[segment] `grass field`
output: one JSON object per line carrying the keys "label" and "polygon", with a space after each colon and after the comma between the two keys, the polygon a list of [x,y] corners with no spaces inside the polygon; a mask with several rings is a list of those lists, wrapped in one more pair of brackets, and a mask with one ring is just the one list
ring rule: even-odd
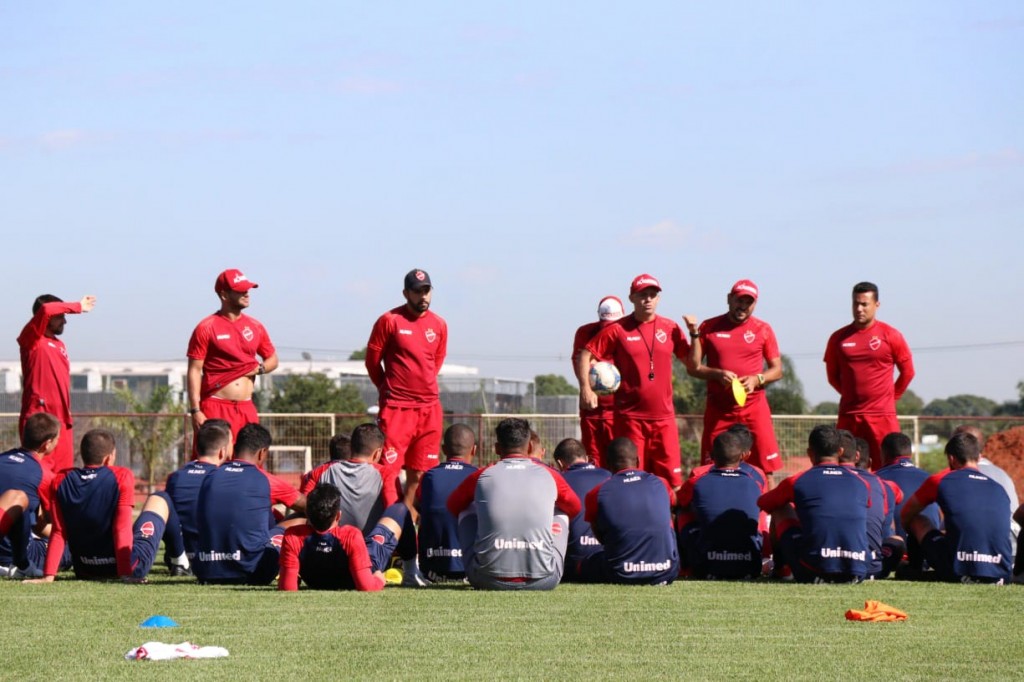
{"label": "grass field", "polygon": [[[306,592],[283,594],[268,588],[200,587],[190,580],[156,574],[148,586],[62,580],[47,586],[0,581],[0,603],[5,625],[0,644],[0,679],[227,679],[634,679],[1022,679],[1020,615],[1024,610],[1024,588],[910,583],[889,581],[850,586],[806,586],[772,583],[678,582],[667,588],[562,585],[552,593],[483,593],[456,586],[416,590],[394,587],[377,594]],[[150,640],[226,646],[230,658],[204,661],[126,662],[123,653]],[[878,599],[908,611],[910,618],[904,623],[852,623],[843,619],[847,608],[861,608],[865,599]],[[181,625],[173,629],[141,629],[138,624],[154,613],[170,616]]]}

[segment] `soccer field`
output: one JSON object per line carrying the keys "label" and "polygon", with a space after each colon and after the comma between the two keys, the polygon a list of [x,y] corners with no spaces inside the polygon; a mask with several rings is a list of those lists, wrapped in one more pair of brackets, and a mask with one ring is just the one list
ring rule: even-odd
{"label": "soccer field", "polygon": [[[1024,677],[1017,620],[1024,609],[1024,589],[1019,587],[969,586],[888,581],[851,586],[809,586],[773,583],[678,582],[666,588],[562,585],[552,593],[483,593],[456,586],[417,590],[389,587],[382,593],[304,592],[285,594],[266,588],[199,587],[188,579],[171,579],[159,573],[148,586],[62,581],[47,586],[0,582],[0,603],[6,627],[0,648],[0,679],[181,679],[200,675],[205,679],[626,679],[664,678],[709,679],[1007,679]],[[123,660],[124,652],[150,640],[226,646],[229,659],[133,663]],[[865,599],[879,599],[910,613],[904,623],[855,623],[844,620],[846,609],[863,607]],[[141,629],[138,624],[153,614],[168,615],[181,625],[172,629]]]}

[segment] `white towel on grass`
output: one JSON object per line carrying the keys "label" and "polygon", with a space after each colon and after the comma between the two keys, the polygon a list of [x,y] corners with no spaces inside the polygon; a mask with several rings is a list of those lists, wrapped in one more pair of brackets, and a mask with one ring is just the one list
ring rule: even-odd
{"label": "white towel on grass", "polygon": [[169,660],[182,658],[191,659],[197,659],[227,657],[230,653],[224,647],[208,646],[200,647],[188,642],[177,644],[155,642],[148,642],[137,648],[129,651],[125,654],[125,660]]}

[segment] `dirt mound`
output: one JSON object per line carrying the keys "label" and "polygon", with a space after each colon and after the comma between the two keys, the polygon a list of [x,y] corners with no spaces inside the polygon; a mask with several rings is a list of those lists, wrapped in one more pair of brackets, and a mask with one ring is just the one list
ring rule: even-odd
{"label": "dirt mound", "polygon": [[1017,427],[991,435],[985,442],[984,453],[985,457],[1004,470],[1014,480],[1019,498],[1024,499],[1024,427]]}

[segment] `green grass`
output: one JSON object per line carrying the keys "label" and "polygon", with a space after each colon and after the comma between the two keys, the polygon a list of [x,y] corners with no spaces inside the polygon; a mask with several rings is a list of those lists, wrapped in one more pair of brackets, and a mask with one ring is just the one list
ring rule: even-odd
{"label": "green grass", "polygon": [[[1018,619],[1024,608],[1024,588],[911,583],[888,581],[851,586],[810,586],[770,583],[679,582],[667,588],[563,585],[551,593],[487,593],[444,587],[419,590],[392,588],[376,594],[305,592],[282,594],[267,588],[200,587],[188,580],[156,575],[150,584],[141,586],[61,580],[49,586],[0,581],[0,609],[5,625],[0,644],[0,680],[107,679],[180,679],[202,675],[204,679],[546,679],[887,679],[1008,679],[1022,676]],[[123,653],[149,640],[225,646],[232,653],[228,659],[199,661],[125,662]],[[865,599],[879,599],[909,612],[905,623],[852,623],[843,619],[847,608],[861,608]],[[139,629],[138,624],[154,613],[170,616],[181,624],[175,629]]]}

